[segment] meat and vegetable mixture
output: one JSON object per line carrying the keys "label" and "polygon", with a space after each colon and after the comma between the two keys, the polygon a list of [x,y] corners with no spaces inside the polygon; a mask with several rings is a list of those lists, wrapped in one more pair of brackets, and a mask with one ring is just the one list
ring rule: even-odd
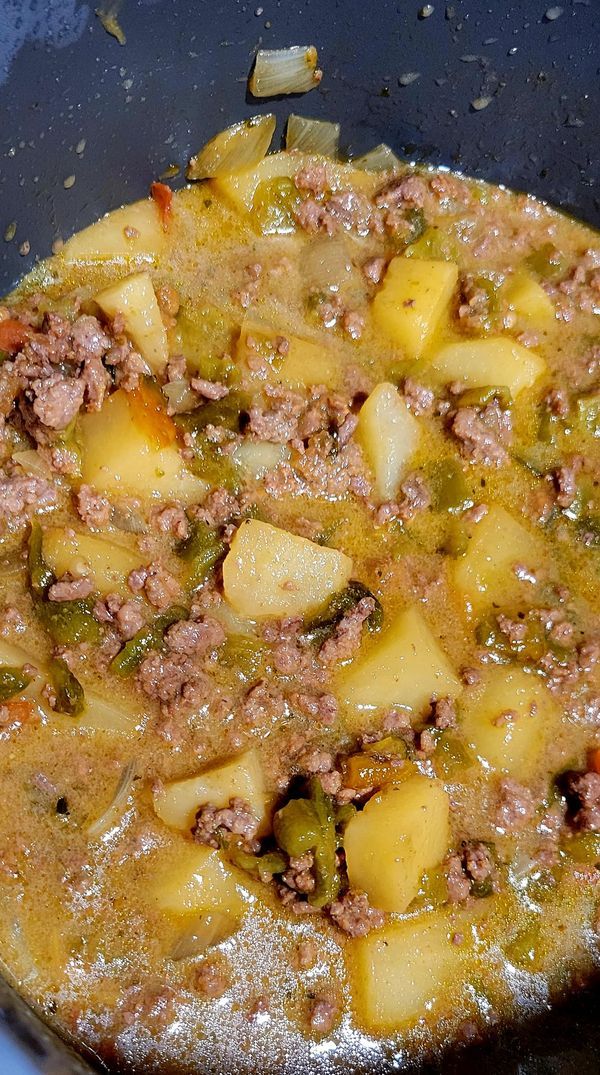
{"label": "meat and vegetable mixture", "polygon": [[299,150],[265,156],[274,121],[266,116],[218,136],[189,166],[194,183],[178,193],[155,183],[150,199],[116,211],[74,237],[23,281],[0,309],[1,477],[0,775],[5,805],[0,823],[0,951],[6,974],[61,1031],[129,1071],[334,1072],[366,1059],[383,1069],[540,1008],[592,975],[600,950],[600,752],[599,633],[600,241],[590,230],[531,198],[445,172],[408,168],[382,149],[350,165]]}

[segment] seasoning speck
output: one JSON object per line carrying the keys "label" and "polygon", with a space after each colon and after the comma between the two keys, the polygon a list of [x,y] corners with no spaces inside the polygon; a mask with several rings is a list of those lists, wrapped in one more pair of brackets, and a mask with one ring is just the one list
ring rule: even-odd
{"label": "seasoning speck", "polygon": [[63,181],[63,185],[65,189],[69,189],[73,187],[75,183],[76,179],[75,175],[70,175]]}
{"label": "seasoning speck", "polygon": [[434,6],[431,4],[426,4],[420,9],[419,14],[419,18],[424,19],[429,18],[434,12]]}
{"label": "seasoning speck", "polygon": [[4,239],[6,242],[10,242],[14,239],[17,229],[17,225],[15,221],[12,221],[6,228],[4,234]]}
{"label": "seasoning speck", "polygon": [[492,100],[492,96],[481,96],[471,101],[471,106],[474,111],[479,111],[484,109],[490,104]]}
{"label": "seasoning speck", "polygon": [[30,243],[27,239],[19,246],[19,253],[21,256],[25,256],[29,254],[31,248]]}
{"label": "seasoning speck", "polygon": [[420,78],[420,72],[407,72],[398,77],[398,84],[403,87],[408,86]]}
{"label": "seasoning speck", "polygon": [[545,14],[545,19],[550,22],[554,21],[560,17],[563,13],[563,8],[559,5],[548,8]]}

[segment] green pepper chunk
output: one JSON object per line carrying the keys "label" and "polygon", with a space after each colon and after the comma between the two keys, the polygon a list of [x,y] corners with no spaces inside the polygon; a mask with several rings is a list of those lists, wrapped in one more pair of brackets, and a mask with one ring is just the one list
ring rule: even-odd
{"label": "green pepper chunk", "polygon": [[510,963],[524,970],[535,971],[540,961],[541,922],[531,918],[528,923],[505,948],[505,953]]}
{"label": "green pepper chunk", "polygon": [[0,703],[4,703],[24,691],[31,681],[31,677],[24,672],[22,668],[6,665],[0,665]]}
{"label": "green pepper chunk", "polygon": [[480,387],[467,390],[461,394],[460,399],[461,406],[484,406],[495,399],[504,410],[512,405],[512,394],[506,386],[490,385]]}
{"label": "green pepper chunk", "polygon": [[299,857],[308,852],[313,850],[320,836],[320,826],[312,803],[309,799],[300,798],[291,800],[274,815],[274,833],[277,844],[291,857]]}
{"label": "green pepper chunk", "polygon": [[427,228],[423,234],[414,242],[409,245],[405,253],[404,257],[431,258],[438,260],[455,261],[458,257],[458,250],[455,237],[450,233],[435,225]]}
{"label": "green pepper chunk", "polygon": [[36,611],[43,625],[50,635],[54,642],[60,645],[73,645],[83,641],[98,644],[101,638],[101,631],[100,626],[93,614],[94,602],[93,598],[57,602],[43,600],[36,603]]}
{"label": "green pepper chunk", "polygon": [[34,521],[31,526],[28,550],[28,566],[31,586],[37,595],[43,595],[51,584],[55,581],[54,575],[43,559],[43,531],[39,522]]}
{"label": "green pepper chunk", "polygon": [[265,648],[259,639],[252,636],[239,635],[228,637],[217,653],[219,664],[232,670],[242,681],[248,681],[257,678],[264,659]]}
{"label": "green pepper chunk", "polygon": [[570,839],[564,844],[564,848],[573,859],[577,862],[589,865],[594,866],[600,863],[600,834],[592,832],[587,832],[583,833],[579,833]]}
{"label": "green pepper chunk", "polygon": [[160,615],[150,624],[140,629],[135,636],[126,643],[118,654],[111,661],[110,668],[119,675],[124,677],[130,675],[150,652],[162,647],[165,633],[172,624],[187,617],[187,610],[180,606],[173,606]]}
{"label": "green pepper chunk", "polygon": [[315,888],[308,898],[311,905],[320,908],[336,899],[340,886],[336,854],[339,842],[336,830],[336,817],[331,798],[325,794],[319,779],[315,777],[310,784],[310,799],[293,799],[276,814],[274,820],[274,833],[278,844],[291,857],[298,857],[310,851],[314,853],[315,875]]}
{"label": "green pepper chunk", "polygon": [[446,733],[441,738],[436,751],[434,761],[436,772],[446,778],[452,778],[459,771],[468,767],[473,764],[473,759],[463,741],[456,734]]}
{"label": "green pepper chunk", "polygon": [[228,856],[232,863],[265,883],[269,882],[273,876],[284,873],[288,866],[288,857],[278,851],[267,852],[261,855],[252,854],[237,846],[229,846],[227,850]]}
{"label": "green pepper chunk", "polygon": [[247,411],[249,404],[249,397],[244,393],[234,390],[222,399],[205,403],[191,412],[174,416],[173,420],[177,426],[194,435],[204,431],[208,425],[221,426],[232,432],[239,432],[243,414]]}
{"label": "green pepper chunk", "polygon": [[473,505],[473,500],[462,468],[458,460],[451,456],[434,464],[429,477],[433,506],[436,511],[458,512]]}
{"label": "green pepper chunk", "polygon": [[192,566],[188,580],[189,589],[195,590],[206,581],[219,561],[224,555],[227,549],[225,542],[219,538],[217,530],[208,527],[200,521],[192,525],[188,537],[177,546],[176,550],[178,555]]}
{"label": "green pepper chunk", "polygon": [[353,608],[365,597],[372,598],[375,602],[375,607],[366,621],[367,628],[371,631],[378,631],[382,627],[384,616],[383,609],[380,602],[364,584],[358,581],[354,580],[342,591],[331,598],[324,611],[308,623],[302,634],[302,639],[310,643],[320,645],[333,634],[344,614]]}
{"label": "green pepper chunk", "polygon": [[409,247],[418,242],[427,231],[427,221],[424,212],[422,208],[413,207],[406,210],[403,216],[403,219],[407,226],[406,230],[402,229],[392,232],[390,239],[392,247],[397,250],[401,250]]}
{"label": "green pepper chunk", "polygon": [[57,712],[74,716],[78,715],[84,710],[85,700],[83,688],[64,660],[60,658],[55,658],[50,663],[49,669],[51,681],[56,697],[55,708]]}
{"label": "green pepper chunk", "polygon": [[279,177],[270,180],[266,180],[258,184],[252,206],[252,216],[262,234],[290,234],[296,230],[296,212],[302,199],[297,187],[289,177]]}
{"label": "green pepper chunk", "polygon": [[467,528],[463,520],[459,518],[451,518],[442,541],[441,550],[444,553],[455,559],[465,555],[468,549],[469,539]]}
{"label": "green pepper chunk", "polygon": [[555,280],[561,278],[566,273],[568,266],[567,260],[556,248],[552,243],[545,243],[539,249],[528,256],[525,260],[527,266],[535,273],[543,279],[548,280]]}

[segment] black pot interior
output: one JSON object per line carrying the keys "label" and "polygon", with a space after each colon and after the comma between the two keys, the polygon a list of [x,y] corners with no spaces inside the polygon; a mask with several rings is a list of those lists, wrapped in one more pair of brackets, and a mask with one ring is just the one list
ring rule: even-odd
{"label": "black pot interior", "polygon": [[[90,4],[75,0],[0,4],[0,157],[0,293],[7,291],[53,244],[115,206],[145,195],[151,182],[173,163],[182,166],[210,135],[235,120],[260,111],[277,111],[280,137],[288,112],[341,120],[344,152],[362,152],[383,140],[407,158],[450,167],[536,194],[600,228],[600,208],[595,161],[600,142],[600,110],[597,106],[597,0],[563,0],[562,9],[543,0],[461,0],[437,4],[429,17],[421,17],[419,0],[250,0],[123,0],[118,13],[127,41],[123,47],[104,31]],[[531,1075],[599,1072],[598,992],[587,992],[521,1033],[507,1032],[500,1044],[481,1046],[445,1060],[447,1071],[478,1072],[484,1065],[489,1071]],[[325,75],[320,89],[303,98],[254,103],[246,94],[246,79],[256,48],[316,43]],[[54,1044],[7,994],[0,998],[0,1019],[17,1028],[37,1071],[81,1072],[66,1055],[57,1060]],[[477,111],[470,102],[490,96],[487,108]],[[408,72],[420,76],[404,86]]]}

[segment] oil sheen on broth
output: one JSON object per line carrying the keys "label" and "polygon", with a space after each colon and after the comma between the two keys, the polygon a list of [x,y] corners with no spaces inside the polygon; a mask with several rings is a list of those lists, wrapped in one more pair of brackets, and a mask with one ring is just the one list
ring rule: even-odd
{"label": "oil sheen on broth", "polygon": [[531,1013],[591,975],[597,963],[600,784],[597,617],[600,504],[598,499],[600,250],[596,234],[533,199],[444,172],[399,168],[378,173],[299,153],[275,153],[244,172],[221,176],[116,211],[76,236],[26,278],[0,311],[0,399],[4,416],[0,489],[2,597],[0,775],[6,804],[0,823],[0,952],[6,975],[59,1031],[131,1071],[334,1072],[366,1060],[384,1070],[401,1056],[430,1053]]}

